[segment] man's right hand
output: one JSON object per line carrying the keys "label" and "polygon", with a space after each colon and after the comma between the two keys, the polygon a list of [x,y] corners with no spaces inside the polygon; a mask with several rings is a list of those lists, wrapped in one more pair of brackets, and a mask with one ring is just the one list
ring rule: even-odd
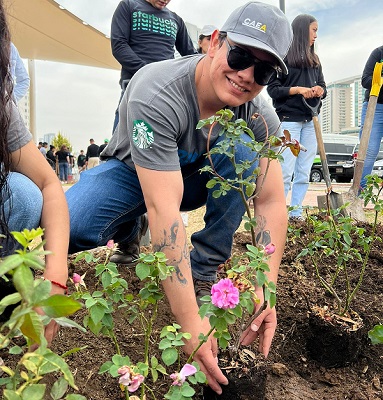
{"label": "man's right hand", "polygon": [[[218,366],[218,360],[217,355],[218,349],[217,342],[212,333],[208,338],[207,342],[202,345],[194,356],[194,360],[199,364],[201,371],[205,373],[209,385],[217,394],[221,394],[222,390],[220,384],[227,385],[228,381]],[[191,334],[192,338],[185,343],[184,350],[189,356],[198,346],[199,344],[198,336],[202,333],[206,335],[211,328],[208,319],[204,318],[202,321],[198,315],[194,318],[189,318],[187,323],[182,324],[183,331]]]}

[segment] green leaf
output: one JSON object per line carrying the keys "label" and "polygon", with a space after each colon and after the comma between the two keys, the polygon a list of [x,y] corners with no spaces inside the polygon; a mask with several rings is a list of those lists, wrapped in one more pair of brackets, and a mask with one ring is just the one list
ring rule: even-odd
{"label": "green leaf", "polygon": [[108,361],[103,364],[102,365],[99,370],[98,373],[98,374],[102,374],[109,371],[112,366],[114,365],[112,361]]}
{"label": "green leaf", "polygon": [[106,310],[104,307],[98,304],[96,305],[91,307],[90,310],[90,315],[94,323],[94,324],[98,324],[101,321],[105,314]]}
{"label": "green leaf", "polygon": [[102,276],[102,279],[101,279],[103,287],[106,288],[111,284],[112,280],[112,276],[108,273],[104,273]]}
{"label": "green leaf", "polygon": [[181,387],[181,393],[184,397],[188,397],[190,398],[195,394],[195,390],[189,385],[185,384]]}
{"label": "green leaf", "polygon": [[158,359],[154,356],[152,356],[151,359],[151,365],[153,368],[157,368],[158,364]]}
{"label": "green leaf", "polygon": [[[63,317],[61,318],[55,318],[56,323],[57,323],[61,326],[70,328],[72,327],[76,328],[85,333],[86,331],[86,329],[73,320]],[[80,348],[86,348],[87,346]]]}
{"label": "green leaf", "polygon": [[[87,345],[85,346],[73,348],[65,352],[60,356],[65,359],[67,357],[71,355],[79,352],[86,349],[88,347]],[[84,328],[85,332],[87,331]]]}
{"label": "green leaf", "polygon": [[32,384],[28,386],[27,386],[23,392],[22,393],[22,399],[25,400],[43,400],[45,397],[46,384]]}
{"label": "green leaf", "polygon": [[78,394],[68,394],[70,395],[66,396],[65,400],[87,400],[86,397],[83,396]]}
{"label": "green leaf", "polygon": [[23,400],[21,396],[19,396],[16,392],[12,390],[4,389],[4,399],[9,400]]}
{"label": "green leaf", "polygon": [[73,389],[78,390],[78,389],[74,381],[74,378],[66,362],[58,355],[54,353],[48,349],[47,348],[45,352],[43,355],[45,360],[61,371],[65,379]]}
{"label": "green leaf", "polygon": [[44,327],[40,317],[35,311],[31,311],[31,312],[25,315],[23,322],[20,329],[24,336],[28,337],[34,342],[41,345],[44,335]]}
{"label": "green leaf", "polygon": [[81,309],[81,303],[69,297],[62,295],[57,294],[53,295],[37,304],[38,307],[41,307],[45,314],[52,318],[65,317],[71,315],[80,309]]}
{"label": "green leaf", "polygon": [[368,332],[368,335],[373,345],[382,344],[383,344],[383,325],[378,325]]}
{"label": "green leaf", "polygon": [[9,272],[14,269],[15,269],[22,264],[23,260],[22,256],[18,254],[14,254],[5,258],[0,264],[0,276],[6,275]]}
{"label": "green leaf", "polygon": [[150,274],[150,266],[147,265],[143,263],[139,263],[136,267],[136,274],[141,281],[148,277]]}
{"label": "green leaf", "polygon": [[64,396],[68,389],[68,382],[62,377],[60,377],[53,385],[50,394],[52,398],[52,399],[57,400],[61,399]]}
{"label": "green leaf", "polygon": [[38,279],[34,281],[34,292],[32,298],[33,305],[49,297],[50,295],[51,288],[52,284],[49,280],[47,280]]}
{"label": "green leaf", "polygon": [[201,371],[197,371],[194,375],[194,376],[196,379],[198,383],[206,383],[207,381],[206,375]]}
{"label": "green leaf", "polygon": [[161,357],[165,365],[169,366],[173,364],[177,361],[178,357],[178,353],[176,349],[172,348],[169,348],[164,350]]}
{"label": "green leaf", "polygon": [[18,346],[14,346],[9,349],[9,353],[12,354],[17,355],[22,353],[23,351],[24,350],[20,347]]}
{"label": "green leaf", "polygon": [[30,304],[32,300],[32,297],[34,289],[34,277],[32,271],[26,266],[22,264],[16,269],[13,275],[13,283],[16,289],[20,294],[24,300]]}
{"label": "green leaf", "polygon": [[35,270],[39,270],[41,271],[45,269],[45,265],[44,260],[37,255],[35,255],[31,253],[28,253],[23,255],[23,263],[30,268],[34,269]]}
{"label": "green leaf", "polygon": [[216,322],[215,323],[214,328],[218,331],[223,331],[227,330],[227,323],[225,319],[226,318],[217,318]]}
{"label": "green leaf", "polygon": [[153,382],[156,382],[158,379],[158,371],[154,368],[152,368],[150,369],[151,373]]}
{"label": "green leaf", "polygon": [[21,295],[17,292],[15,293],[14,293],[4,297],[0,302],[0,315],[1,315],[6,307],[10,305],[19,303],[21,300]]}

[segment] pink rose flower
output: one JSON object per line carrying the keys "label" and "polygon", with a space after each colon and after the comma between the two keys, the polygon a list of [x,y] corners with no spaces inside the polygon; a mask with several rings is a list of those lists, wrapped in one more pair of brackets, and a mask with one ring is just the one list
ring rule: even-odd
{"label": "pink rose flower", "polygon": [[185,381],[187,376],[194,375],[197,371],[197,370],[193,365],[189,364],[185,364],[179,373],[174,373],[170,375],[170,378],[174,380],[173,381],[172,385],[181,386]]}
{"label": "pink rose flower", "polygon": [[124,366],[119,368],[117,372],[120,376],[119,383],[127,387],[129,392],[134,392],[139,388],[140,384],[144,381],[144,377],[140,374],[134,373],[130,367],[128,366]]}
{"label": "pink rose flower", "polygon": [[106,246],[107,246],[108,249],[113,249],[114,247],[114,239],[113,241],[112,239],[108,241]]}
{"label": "pink rose flower", "polygon": [[226,278],[221,280],[217,283],[212,286],[211,293],[212,303],[217,307],[222,309],[235,308],[239,302],[239,290],[235,287],[230,279]]}
{"label": "pink rose flower", "polygon": [[84,281],[84,278],[86,274],[85,272],[81,277],[79,274],[75,273],[73,273],[72,280],[73,284],[74,283],[76,290],[78,290],[80,285],[84,287],[86,290],[86,285]]}
{"label": "pink rose flower", "polygon": [[272,243],[270,243],[264,247],[265,254],[270,255],[271,255],[275,252],[276,246]]}

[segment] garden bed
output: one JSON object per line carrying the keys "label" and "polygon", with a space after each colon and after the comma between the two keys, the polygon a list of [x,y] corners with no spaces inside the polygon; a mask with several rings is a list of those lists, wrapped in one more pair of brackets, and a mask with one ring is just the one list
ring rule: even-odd
{"label": "garden bed", "polygon": [[[313,268],[305,258],[298,262],[296,258],[301,249],[299,242],[288,241],[279,274],[277,303],[278,317],[278,327],[268,359],[271,366],[266,388],[266,400],[310,400],[338,400],[342,399],[363,400],[372,400],[383,399],[383,346],[366,345],[361,355],[355,363],[344,368],[330,369],[322,367],[316,362],[311,360],[306,350],[306,339],[308,332],[308,312],[309,304],[331,302],[331,298],[323,295],[322,289],[318,287]],[[59,354],[66,352],[73,348],[87,346],[83,350],[68,356],[67,361],[74,375],[80,393],[90,400],[115,400],[124,398],[117,381],[107,374],[99,375],[98,371],[101,365],[115,354],[114,345],[109,338],[66,328],[60,330],[53,344],[53,350]],[[367,331],[377,324],[383,322],[383,254],[382,243],[377,242],[373,249],[362,287],[354,301],[353,307],[364,320],[365,337],[367,341]],[[116,312],[115,319],[116,332],[122,355],[128,355],[133,362],[141,361],[143,350],[143,332],[136,323],[129,325],[123,308]],[[152,336],[153,343],[157,342],[161,328],[174,322],[165,299],[161,303],[155,331]],[[92,267],[82,261],[75,266],[70,264],[70,276],[74,271],[80,274],[87,272],[85,280],[90,290],[94,289],[92,281]],[[139,291],[140,283],[133,269],[120,268],[120,272],[129,284],[129,291]],[[165,377],[161,377],[153,386],[157,399],[163,399],[163,394],[168,390],[171,380]],[[232,253],[243,252],[245,244],[251,242],[247,233],[237,233]],[[190,212],[188,232],[195,230],[194,215]],[[85,314],[84,310],[75,314],[75,320],[80,323]],[[383,237],[383,230],[380,225],[376,236]],[[96,254],[103,258],[104,249],[97,249]],[[256,345],[249,348],[256,353]],[[149,247],[143,250],[150,251]]]}

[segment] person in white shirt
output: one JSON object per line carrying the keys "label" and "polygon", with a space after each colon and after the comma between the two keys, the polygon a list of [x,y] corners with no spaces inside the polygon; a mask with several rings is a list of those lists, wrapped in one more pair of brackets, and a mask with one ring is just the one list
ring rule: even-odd
{"label": "person in white shirt", "polygon": [[20,101],[27,93],[30,85],[30,79],[27,71],[17,49],[13,43],[11,43],[10,62],[10,69],[11,75],[13,79],[14,85],[13,92],[13,96],[16,103]]}

